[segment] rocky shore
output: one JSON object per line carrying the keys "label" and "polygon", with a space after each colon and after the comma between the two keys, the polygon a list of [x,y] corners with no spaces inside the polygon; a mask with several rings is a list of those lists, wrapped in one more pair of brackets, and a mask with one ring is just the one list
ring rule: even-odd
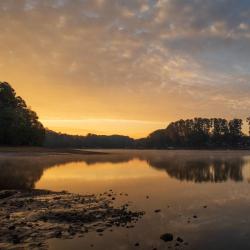
{"label": "rocky shore", "polygon": [[81,195],[64,192],[55,192],[44,190],[28,190],[24,191],[18,190],[6,190],[0,192],[0,249],[33,249],[37,248],[42,249],[47,249],[46,240],[53,238],[57,238],[68,239],[76,237],[83,236],[89,232],[94,231],[101,235],[107,229],[112,230],[113,227],[120,226],[130,228],[143,216],[144,212],[140,211],[131,211],[128,204],[124,204],[118,207],[114,206],[114,195],[112,190],[103,194],[93,195]]}

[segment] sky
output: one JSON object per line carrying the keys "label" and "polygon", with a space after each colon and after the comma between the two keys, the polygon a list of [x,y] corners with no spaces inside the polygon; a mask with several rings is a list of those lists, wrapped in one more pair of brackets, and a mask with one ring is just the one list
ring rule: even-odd
{"label": "sky", "polygon": [[45,126],[57,131],[78,134],[96,133],[101,134],[123,134],[138,138],[146,135],[156,129],[166,127],[170,121],[196,117],[224,117],[229,119],[235,117],[244,118],[250,116],[250,0],[245,0],[0,0],[0,59],[0,81],[7,81],[14,87],[18,95],[22,96],[30,107],[37,112]]}

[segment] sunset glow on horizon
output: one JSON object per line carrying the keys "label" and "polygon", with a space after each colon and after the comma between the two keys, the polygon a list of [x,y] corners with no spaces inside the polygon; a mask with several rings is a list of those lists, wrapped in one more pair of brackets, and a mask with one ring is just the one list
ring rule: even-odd
{"label": "sunset glow on horizon", "polygon": [[90,133],[103,134],[122,134],[137,138],[146,136],[154,130],[164,128],[172,121],[196,117],[207,117],[244,118],[249,116],[250,104],[249,98],[250,90],[250,24],[248,2],[243,0],[237,1],[226,0],[222,1],[198,0],[183,1],[171,0],[128,0],[124,1],[106,0],[87,0],[83,1],[57,0],[2,0],[0,4],[1,22],[0,47],[0,56],[5,59],[0,62],[1,81],[9,82],[17,92],[38,115],[44,126],[58,132],[83,135]]}
{"label": "sunset glow on horizon", "polygon": [[57,132],[65,133],[69,134],[78,135],[96,134],[101,135],[128,135],[134,138],[140,138],[145,137],[151,133],[151,132],[160,128],[165,128],[167,125],[167,123],[161,122],[144,121],[130,120],[101,119],[92,119],[70,120],[62,120],[41,120],[44,126]]}

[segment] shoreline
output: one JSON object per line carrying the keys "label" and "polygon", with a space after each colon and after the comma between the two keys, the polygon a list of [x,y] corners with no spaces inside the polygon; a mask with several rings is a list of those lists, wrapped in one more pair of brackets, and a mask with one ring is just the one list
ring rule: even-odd
{"label": "shoreline", "polygon": [[[56,192],[45,190],[30,189],[32,190],[0,190],[0,249],[13,249],[13,247],[19,247],[27,249],[48,249],[47,242],[51,238],[68,239],[72,239],[76,237],[82,237],[86,234],[94,231],[101,236],[107,230],[113,231],[115,227],[124,227],[128,229],[133,228],[139,219],[144,215],[144,211],[133,211],[129,209],[129,204],[127,203],[117,206],[115,204],[117,194],[110,190],[106,192],[99,194],[82,195],[70,193],[66,191]],[[126,194],[118,194],[121,195],[128,195]]]}
{"label": "shoreline", "polygon": [[53,154],[68,154],[87,155],[98,155],[109,154],[104,152],[100,152],[89,150],[84,149],[64,148],[54,148],[34,147],[0,147],[0,154],[3,153],[7,153],[24,154],[29,153],[40,154],[44,154],[48,153]]}

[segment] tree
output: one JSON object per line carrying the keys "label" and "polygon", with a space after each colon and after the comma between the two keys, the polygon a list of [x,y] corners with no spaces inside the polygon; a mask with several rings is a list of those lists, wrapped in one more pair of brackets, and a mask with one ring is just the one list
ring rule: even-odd
{"label": "tree", "polygon": [[11,87],[9,83],[5,82],[0,82],[0,145],[10,145],[17,146],[21,145],[34,146],[38,146],[43,144],[45,134],[45,130],[42,124],[38,121],[38,117],[35,112],[28,108],[24,100],[20,97],[16,95],[15,90]]}
{"label": "tree", "polygon": [[241,143],[242,135],[243,135],[242,131],[242,127],[243,123],[241,119],[234,119],[230,121],[229,122],[229,126],[230,140],[230,144],[233,146],[237,146]]}
{"label": "tree", "polygon": [[250,136],[250,117],[248,117],[247,116],[246,121],[249,127],[249,132],[248,130]]}

